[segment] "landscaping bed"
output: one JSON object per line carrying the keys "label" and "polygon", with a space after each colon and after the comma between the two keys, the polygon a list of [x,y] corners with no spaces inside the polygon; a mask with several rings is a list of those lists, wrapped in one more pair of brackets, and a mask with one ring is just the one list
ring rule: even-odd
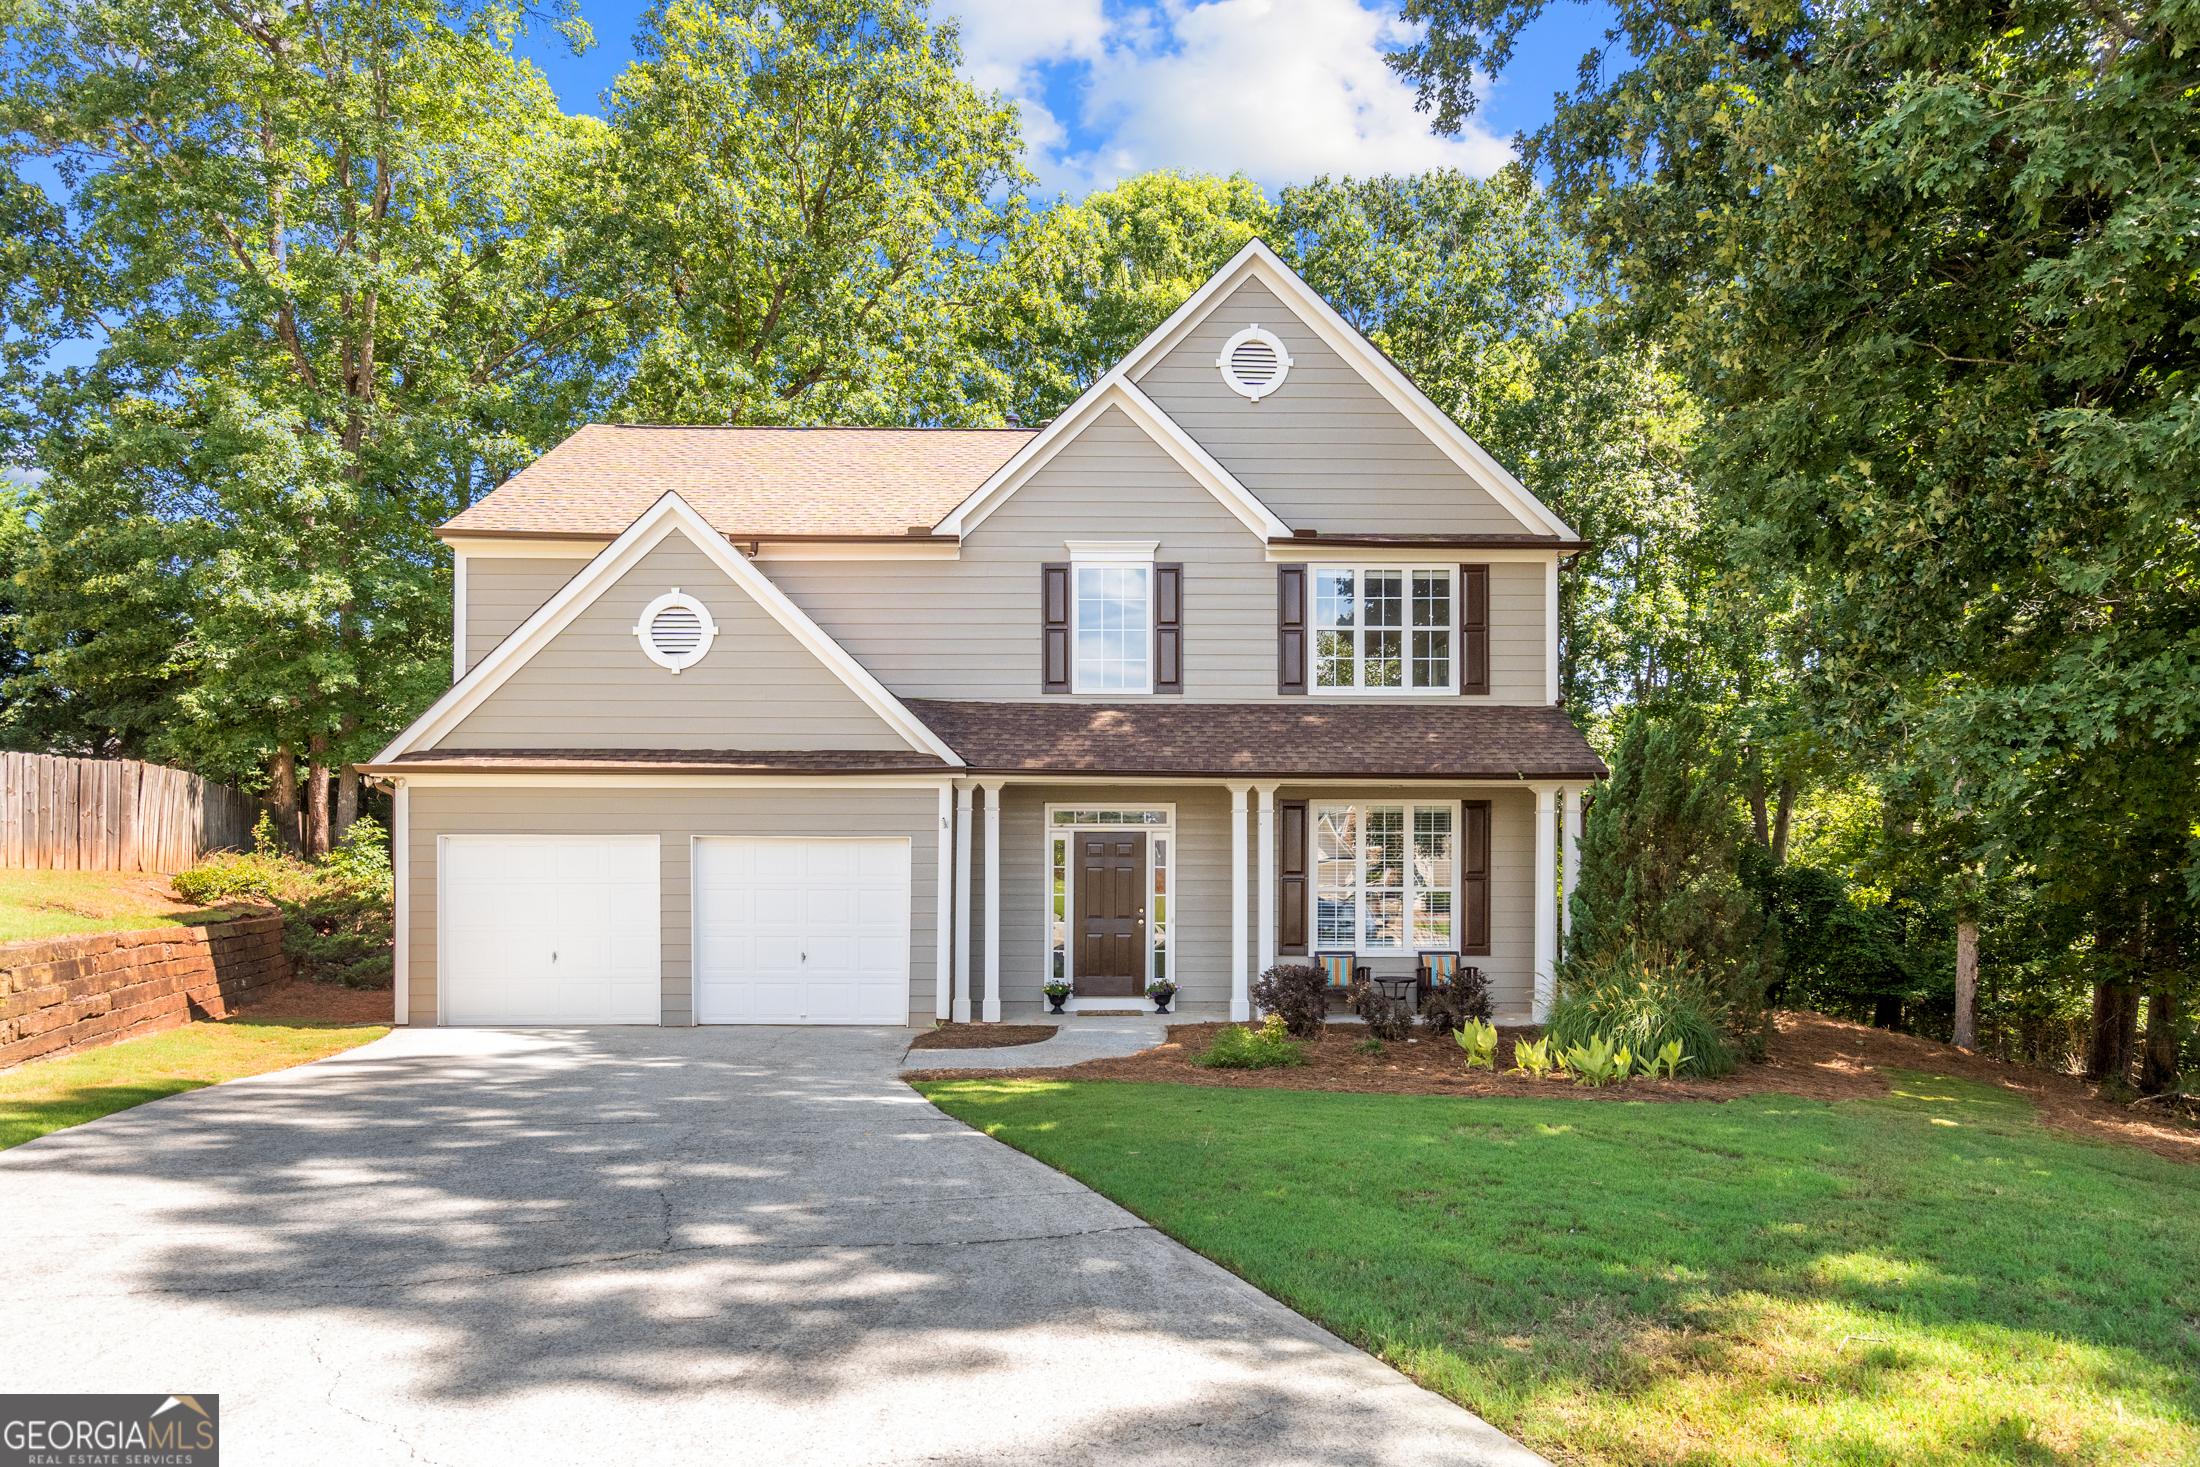
{"label": "landscaping bed", "polygon": [[945,1023],[922,1033],[912,1043],[910,1049],[939,1050],[981,1049],[1024,1046],[1050,1040],[1057,1031],[1057,1026],[1045,1024],[1023,1024]]}
{"label": "landscaping bed", "polygon": [[[2016,1086],[1907,1071],[1848,1075],[1878,1054],[1842,1030],[1797,1023],[1777,1064],[1800,1077],[1814,1045],[1835,1063],[1823,1083],[1857,1090],[1840,1104],[1762,1092],[1758,1066],[1702,1104],[1647,1081],[1600,1093],[1547,1082],[1535,1098],[1426,1085],[1428,1093],[1343,1093],[1355,1078],[1340,1058],[1318,1091],[1287,1074],[1179,1075],[1163,1055],[919,1086],[943,1110],[1083,1182],[1273,1296],[1557,1460],[1611,1467],[1951,1463],[2187,1464],[2200,1458],[2200,1170],[2050,1130]],[[1140,1063],[1173,1083],[1081,1083],[1079,1076]]]}
{"label": "landscaping bed", "polygon": [[92,933],[138,930],[162,926],[203,926],[273,911],[250,898],[208,903],[183,900],[174,892],[166,874],[102,870],[36,870],[0,869],[0,944]]}
{"label": "landscaping bed", "polygon": [[2163,1112],[2103,1102],[2083,1080],[1974,1055],[1940,1044],[1808,1013],[1781,1013],[1764,1064],[1745,1064],[1731,1077],[1655,1080],[1639,1078],[1600,1089],[1579,1088],[1568,1078],[1535,1079],[1508,1072],[1514,1041],[1536,1030],[1501,1029],[1497,1073],[1467,1069],[1451,1040],[1435,1036],[1385,1044],[1380,1055],[1361,1052],[1365,1034],[1357,1025],[1331,1024],[1320,1039],[1304,1043],[1302,1066],[1260,1070],[1208,1069],[1193,1062],[1224,1025],[1208,1023],[1170,1026],[1168,1043],[1132,1056],[1087,1061],[1063,1068],[1026,1071],[929,1071],[910,1074],[912,1080],[1016,1076],[1386,1094],[1566,1098],[1618,1102],[1723,1100],[1771,1092],[1831,1102],[1881,1095],[1888,1090],[1882,1067],[1930,1070],[2006,1090],[2032,1103],[2046,1125],[2137,1145],[2174,1159],[2200,1163],[2200,1132]]}

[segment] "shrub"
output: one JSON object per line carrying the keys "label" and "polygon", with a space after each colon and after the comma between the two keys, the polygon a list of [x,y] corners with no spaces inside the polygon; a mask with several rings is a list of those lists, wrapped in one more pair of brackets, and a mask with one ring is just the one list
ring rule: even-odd
{"label": "shrub", "polygon": [[1253,981],[1249,990],[1251,1000],[1258,1009],[1281,1018],[1288,1034],[1296,1039],[1315,1039],[1322,1034],[1326,1020],[1328,996],[1327,981],[1322,970],[1311,965],[1285,963],[1271,967]]}
{"label": "shrub", "polygon": [[1737,1057],[1724,1032],[1725,1014],[1700,971],[1682,955],[1631,943],[1574,973],[1551,1008],[1547,1033],[1556,1051],[1567,1055],[1601,1037],[1638,1055],[1656,1055],[1668,1044],[1678,1040],[1686,1057],[1680,1071],[1694,1075],[1722,1075],[1734,1072]]}
{"label": "shrub", "polygon": [[1412,1010],[1404,1001],[1390,997],[1370,982],[1356,980],[1348,991],[1348,998],[1353,1008],[1366,1024],[1369,1034],[1376,1039],[1390,1041],[1402,1040],[1408,1037],[1413,1023]]}
{"label": "shrub", "polygon": [[1456,1042],[1464,1053],[1467,1066],[1494,1070],[1496,1049],[1499,1037],[1494,1026],[1479,1020],[1471,1020],[1455,1034]]}
{"label": "shrub", "polygon": [[1224,1027],[1207,1050],[1196,1058],[1196,1063],[1206,1067],[1254,1069],[1289,1067],[1305,1063],[1299,1045],[1291,1040],[1280,1015],[1272,1014],[1258,1029],[1233,1025]]}
{"label": "shrub", "polygon": [[1515,1040],[1513,1055],[1515,1069],[1538,1079],[1562,1068],[1562,1062],[1553,1056],[1548,1037],[1532,1040]]}
{"label": "shrub", "polygon": [[171,880],[182,899],[203,905],[249,895],[275,902],[284,917],[283,949],[296,960],[300,977],[357,988],[391,987],[394,973],[394,891],[391,860],[382,828],[370,818],[355,819],[338,848],[316,865],[279,851],[270,819],[262,813],[252,854],[222,853]]}
{"label": "shrub", "polygon": [[1576,1085],[1599,1087],[1609,1082],[1623,1081],[1631,1074],[1632,1056],[1625,1046],[1615,1046],[1608,1036],[1596,1035],[1583,1045],[1569,1048],[1565,1059],[1576,1075]]}

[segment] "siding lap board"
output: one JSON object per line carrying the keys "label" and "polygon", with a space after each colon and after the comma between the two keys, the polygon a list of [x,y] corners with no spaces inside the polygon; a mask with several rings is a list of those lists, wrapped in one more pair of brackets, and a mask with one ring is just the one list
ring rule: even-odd
{"label": "siding lap board", "polygon": [[[910,745],[683,534],[676,531],[600,595],[440,741],[437,748],[619,748],[790,750],[907,750]],[[719,631],[706,657],[676,676],[646,658],[632,630],[649,601],[676,587],[704,602]]]}
{"label": "siding lap board", "polygon": [[466,670],[475,666],[589,562],[573,558],[517,558],[474,556],[466,561]]}
{"label": "siding lap board", "polygon": [[[1137,386],[1288,525],[1331,533],[1536,533],[1480,487],[1263,283],[1250,279],[1228,294],[1179,344],[1141,374]],[[1214,362],[1231,335],[1256,323],[1282,338],[1294,362],[1282,386],[1255,404],[1226,386]]]}

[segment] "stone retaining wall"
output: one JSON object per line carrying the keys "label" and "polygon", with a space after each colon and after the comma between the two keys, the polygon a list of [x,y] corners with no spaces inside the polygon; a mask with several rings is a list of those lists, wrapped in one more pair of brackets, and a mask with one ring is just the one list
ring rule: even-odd
{"label": "stone retaining wall", "polygon": [[0,945],[0,1068],[157,1032],[198,1018],[226,1018],[262,990],[291,979],[293,961],[281,951],[281,917],[268,915],[204,927],[169,927]]}

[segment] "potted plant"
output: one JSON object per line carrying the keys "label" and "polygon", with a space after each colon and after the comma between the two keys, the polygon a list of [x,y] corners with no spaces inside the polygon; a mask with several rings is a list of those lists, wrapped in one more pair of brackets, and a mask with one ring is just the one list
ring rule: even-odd
{"label": "potted plant", "polygon": [[1145,991],[1146,995],[1155,1005],[1155,1013],[1168,1013],[1170,1004],[1177,990],[1174,983],[1166,979],[1162,979],[1148,985]]}
{"label": "potted plant", "polygon": [[1042,991],[1051,1002],[1051,1014],[1064,1014],[1064,1002],[1071,994],[1073,987],[1065,980],[1056,976],[1042,985]]}

